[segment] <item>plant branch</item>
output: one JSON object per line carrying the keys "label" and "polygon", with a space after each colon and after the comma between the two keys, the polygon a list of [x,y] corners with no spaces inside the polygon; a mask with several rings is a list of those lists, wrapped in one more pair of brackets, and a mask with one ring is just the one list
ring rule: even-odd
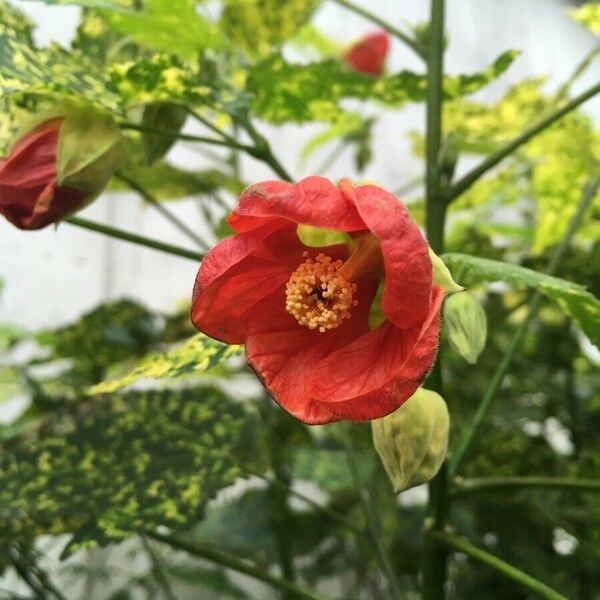
{"label": "plant branch", "polygon": [[576,66],[572,74],[561,86],[558,90],[555,96],[555,104],[559,104],[568,94],[570,89],[573,84],[587,69],[597,56],[600,56],[600,42],[592,48]]}
{"label": "plant branch", "polygon": [[182,221],[136,182],[125,174],[121,172],[117,172],[115,177],[123,182],[138,193],[144,201],[154,208],[164,217],[192,241],[204,250],[210,250],[209,245],[203,240]]}
{"label": "plant branch", "polygon": [[163,593],[164,597],[168,600],[176,600],[167,577],[163,569],[159,558],[150,543],[146,535],[142,534],[140,536],[141,543],[149,558],[151,566],[151,571],[153,576]]}
{"label": "plant branch", "polygon": [[235,557],[226,554],[218,550],[207,547],[200,543],[182,540],[172,535],[161,534],[157,533],[149,533],[148,536],[176,548],[187,552],[190,554],[218,564],[249,576],[264,582],[275,588],[288,592],[292,592],[301,598],[308,600],[327,600],[325,597],[313,592],[283,578],[277,577],[272,575],[266,571],[251,565]]}
{"label": "plant branch", "polygon": [[332,0],[332,1],[365,18],[385,30],[392,35],[397,38],[414,51],[421,59],[426,60],[426,49],[420,46],[415,40],[405,33],[389,24],[388,22],[348,0]]}
{"label": "plant branch", "polygon": [[[543,298],[543,294],[537,290],[532,299],[527,314],[514,335],[509,346],[496,370],[472,420],[470,425],[463,435],[459,443],[458,448],[451,461],[449,469],[450,479],[455,476],[461,463],[471,446],[475,435],[488,411],[490,405],[501,385],[514,357],[520,348],[521,343],[530,324],[535,316]],[[600,177],[596,177],[584,186],[580,203],[574,216],[561,242],[554,251],[545,274],[553,275],[563,257],[583,219],[585,213],[595,196],[600,184]]]}
{"label": "plant branch", "polygon": [[145,237],[119,229],[78,217],[66,217],[63,222],[79,227],[100,233],[118,239],[160,251],[165,253],[190,259],[199,262],[205,257],[202,254],[176,246]]}
{"label": "plant branch", "polygon": [[567,103],[561,108],[557,110],[525,131],[492,154],[454,184],[453,184],[445,195],[446,203],[450,203],[465,191],[486,173],[521,146],[556,122],[565,115],[577,108],[577,107],[600,92],[600,82],[593,86]]}
{"label": "plant branch", "polygon": [[234,140],[228,137],[223,139],[218,139],[182,133],[176,129],[159,128],[127,122],[120,122],[119,125],[121,129],[131,130],[149,133],[162,136],[169,137],[181,140],[228,147],[237,149],[252,153],[255,149],[251,146],[240,144]]}
{"label": "plant branch", "polygon": [[351,429],[349,427],[346,433],[344,430],[341,435],[346,451],[347,461],[351,472],[361,508],[368,528],[368,534],[374,549],[378,561],[382,570],[385,574],[387,578],[394,598],[402,598],[400,586],[390,560],[382,543],[382,537],[379,524],[376,515],[375,504],[368,489],[360,479],[358,468],[356,461]]}
{"label": "plant branch", "polygon": [[256,158],[269,165],[274,172],[284,180],[290,182],[294,182],[291,176],[273,153],[268,140],[256,129],[247,115],[237,115],[237,120],[251,138],[255,145],[248,152]]}
{"label": "plant branch", "polygon": [[534,593],[541,598],[549,600],[568,600],[568,599],[545,584],[488,552],[480,549],[461,537],[449,533],[437,532],[430,532],[430,536],[456,551],[461,552],[475,560],[490,567]]}
{"label": "plant branch", "polygon": [[505,489],[526,489],[530,488],[541,489],[572,490],[578,490],[584,492],[600,492],[600,479],[578,479],[568,478],[535,476],[527,477],[516,477],[489,477],[470,479],[464,479],[457,477],[453,482],[452,496],[460,496],[483,491]]}
{"label": "plant branch", "polygon": [[278,480],[255,472],[242,466],[245,472],[249,475],[257,477],[272,485],[285,488],[288,494],[293,495],[313,507],[320,512],[348,529],[361,536],[368,535],[366,531],[357,526],[338,512],[326,506],[320,504],[308,496],[300,492]]}
{"label": "plant branch", "polygon": [[[431,0],[431,8],[427,79],[426,136],[426,169],[425,173],[426,201],[426,230],[429,243],[434,252],[443,253],[446,206],[443,194],[440,163],[442,130],[444,38],[445,0]],[[444,586],[446,576],[447,554],[446,549],[435,542],[430,538],[426,538],[425,543],[423,567],[423,599],[428,600],[441,600],[445,597]],[[445,462],[428,486],[429,496],[425,526],[428,530],[443,530],[448,506],[446,499],[447,477]],[[441,357],[439,355],[428,381],[428,387],[443,395]]]}

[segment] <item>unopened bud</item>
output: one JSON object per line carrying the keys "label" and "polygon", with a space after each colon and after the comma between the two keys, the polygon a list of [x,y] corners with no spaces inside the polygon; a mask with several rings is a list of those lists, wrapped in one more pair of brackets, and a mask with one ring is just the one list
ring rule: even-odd
{"label": "unopened bud", "polygon": [[444,306],[444,323],[450,344],[455,351],[471,364],[475,364],[485,345],[487,334],[487,320],[485,311],[475,296],[468,292],[463,292],[453,295],[446,299]]}
{"label": "unopened bud", "polygon": [[371,421],[374,445],[397,494],[405,490],[426,482],[434,477],[444,460],[447,451],[449,428],[449,414],[443,398],[433,391],[421,388],[398,409],[388,416]]}

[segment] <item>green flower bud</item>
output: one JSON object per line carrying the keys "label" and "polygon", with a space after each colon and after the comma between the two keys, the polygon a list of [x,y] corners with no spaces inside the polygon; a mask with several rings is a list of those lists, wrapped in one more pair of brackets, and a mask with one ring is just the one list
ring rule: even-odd
{"label": "green flower bud", "polygon": [[[146,105],[144,108],[142,120],[142,125],[154,128],[160,128],[175,131],[179,131],[184,124],[187,117],[188,112],[185,106],[171,102],[156,102]],[[159,135],[148,132],[144,132],[141,136],[142,147],[148,164],[150,165],[165,155],[170,149],[176,140],[176,136]]]}
{"label": "green flower bud", "polygon": [[487,334],[487,321],[486,314],[476,297],[468,292],[451,295],[444,303],[444,322],[451,347],[471,364],[475,364],[479,355],[485,346]]}
{"label": "green flower bud", "polygon": [[426,482],[434,477],[444,460],[447,451],[449,428],[449,414],[443,398],[433,391],[420,388],[399,409],[387,416],[371,421],[374,445],[397,494],[405,490]]}

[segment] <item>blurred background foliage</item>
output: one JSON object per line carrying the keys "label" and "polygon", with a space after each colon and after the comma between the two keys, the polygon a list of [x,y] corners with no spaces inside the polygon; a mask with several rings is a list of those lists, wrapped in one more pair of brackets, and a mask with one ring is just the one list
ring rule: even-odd
{"label": "blurred background foliage", "polygon": [[[406,598],[420,597],[424,499],[421,487],[396,498],[373,448],[369,425],[306,427],[279,410],[250,380],[238,347],[225,347],[194,332],[185,306],[173,314],[158,314],[133,298],[103,304],[68,326],[40,332],[0,324],[0,407],[20,406],[0,427],[0,568],[23,575],[36,598],[269,598],[280,593],[240,575],[235,562],[272,571],[331,597],[374,600],[391,596],[373,545],[377,536]],[[600,133],[583,113],[575,110],[534,138],[458,198],[450,212],[447,247],[452,275],[480,298],[489,319],[488,343],[475,366],[469,365],[442,340],[445,394],[452,415],[451,451],[468,424],[516,330],[521,326],[534,289],[547,294],[454,486],[451,528],[571,598],[586,600],[600,597],[600,516],[597,492],[568,489],[507,488],[468,490],[459,483],[487,477],[538,476],[588,480],[600,478],[600,376],[597,344],[600,328],[600,222],[597,202],[591,207],[556,275],[563,281],[545,284],[517,267],[543,272],[578,206],[584,185],[599,173]],[[217,239],[230,234],[223,217],[244,184],[235,155],[245,151],[273,166],[277,161],[252,121],[320,123],[322,128],[301,153],[305,158],[322,144],[354,147],[357,174],[371,161],[372,129],[379,107],[390,109],[425,100],[426,76],[408,70],[374,78],[348,70],[339,59],[340,45],[310,24],[318,0],[224,0],[218,18],[203,4],[188,0],[79,0],[83,18],[70,48],[34,46],[31,22],[6,0],[0,0],[0,147],[6,148],[23,117],[58,99],[76,97],[109,110],[127,133],[130,157],[110,186],[114,190],[132,188],[159,202],[200,194],[211,200],[202,204]],[[507,49],[483,72],[445,78],[444,133],[445,176],[451,179],[458,158],[485,157],[569,99],[571,86],[600,52],[598,44],[561,88],[548,92],[542,79],[522,81],[493,104],[482,104],[468,97],[506,71],[519,52]],[[208,123],[221,143],[244,133],[249,141],[208,171],[184,171],[164,158],[188,118]],[[456,554],[449,568],[448,598],[529,598],[530,594],[497,573]],[[600,11],[594,2],[572,12],[584,27],[599,33]],[[516,268],[491,272],[462,254],[508,262]],[[423,225],[423,200],[416,195],[408,205],[417,221]],[[422,48],[428,29],[421,24],[412,31],[417,48]],[[412,135],[414,153],[423,156],[423,139]],[[46,558],[57,547],[64,563]],[[0,598],[24,597],[2,590]]]}

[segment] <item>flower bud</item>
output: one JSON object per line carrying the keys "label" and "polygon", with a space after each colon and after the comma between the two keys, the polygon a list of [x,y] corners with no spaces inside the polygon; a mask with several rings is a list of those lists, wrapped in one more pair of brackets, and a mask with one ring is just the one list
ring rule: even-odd
{"label": "flower bud", "polygon": [[0,212],[19,229],[39,229],[59,220],[79,209],[94,198],[105,186],[124,156],[120,130],[110,116],[96,110],[68,103],[51,109],[36,116],[22,127],[7,157],[0,160]]}
{"label": "flower bud", "polygon": [[463,292],[453,295],[446,299],[443,310],[444,320],[449,342],[453,349],[461,355],[469,364],[475,364],[479,355],[485,346],[487,334],[487,321],[486,314],[476,297],[468,292]]}
{"label": "flower bud", "polygon": [[352,46],[344,53],[343,58],[347,65],[356,71],[365,74],[375,76],[381,76],[384,71],[386,58],[389,50],[390,42],[388,34],[384,31],[378,31],[365,36]]}
{"label": "flower bud", "polygon": [[434,477],[444,460],[447,451],[449,428],[449,414],[443,398],[433,391],[420,388],[401,407],[389,415],[371,422],[374,445],[397,494],[405,490],[426,482]]}

